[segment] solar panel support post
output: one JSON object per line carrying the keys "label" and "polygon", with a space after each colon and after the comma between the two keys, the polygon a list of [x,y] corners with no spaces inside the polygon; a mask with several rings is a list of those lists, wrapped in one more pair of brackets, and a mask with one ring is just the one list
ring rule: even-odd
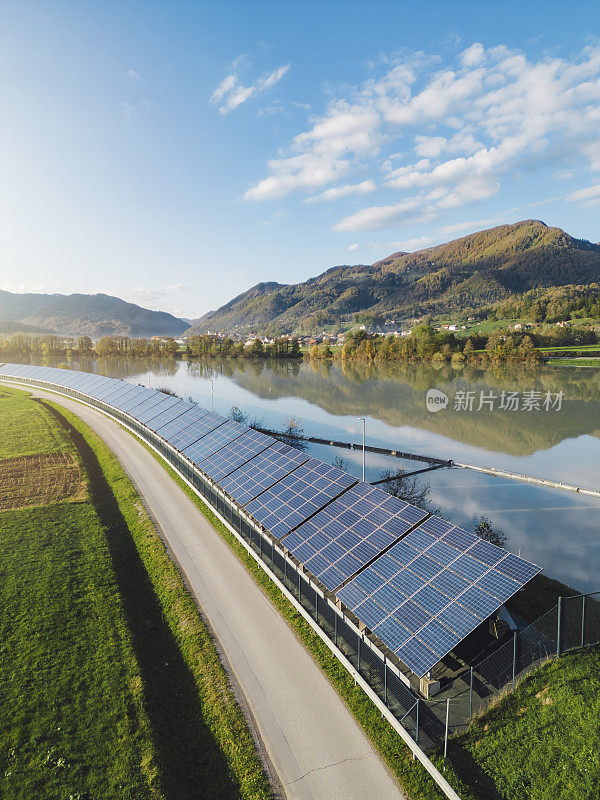
{"label": "solar panel support post", "polygon": [[586,596],[585,593],[582,597],[581,622],[581,648],[584,648],[585,644],[585,622],[586,600]]}
{"label": "solar panel support post", "polygon": [[473,714],[473,667],[470,667],[470,681],[469,704],[469,722],[472,718]]}
{"label": "solar panel support post", "polygon": [[334,642],[337,648],[338,640],[338,615],[336,612],[334,615]]}
{"label": "solar panel support post", "polygon": [[512,676],[512,690],[514,691],[515,688],[516,670],[517,642],[517,632],[515,629],[513,636],[513,653]]}
{"label": "solar panel support post", "polygon": [[563,597],[559,596],[558,600],[557,611],[557,637],[556,654],[557,658],[561,656],[562,652],[562,605]]}
{"label": "solar panel support post", "polygon": [[384,654],[384,703],[387,707],[387,659]]}
{"label": "solar panel support post", "polygon": [[[416,724],[415,737],[415,741],[418,746],[419,736],[419,714],[420,702],[420,698],[417,698],[416,705]],[[414,752],[413,754],[413,761],[414,759]]]}
{"label": "solar panel support post", "polygon": [[360,648],[361,642],[361,638],[359,635],[358,639],[357,648],[357,667],[359,673],[360,671],[360,662],[361,646]]}
{"label": "solar panel support post", "polygon": [[319,619],[318,614],[318,592],[315,586],[315,619],[318,624]]}
{"label": "solar panel support post", "polygon": [[445,727],[444,750],[444,759],[446,759],[447,755],[448,728],[449,726],[449,706],[450,700],[449,696],[446,700],[446,710]]}

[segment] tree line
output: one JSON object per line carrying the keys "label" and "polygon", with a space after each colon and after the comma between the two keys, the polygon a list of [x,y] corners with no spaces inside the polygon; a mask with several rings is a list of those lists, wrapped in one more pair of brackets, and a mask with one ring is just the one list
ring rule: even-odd
{"label": "tree line", "polygon": [[443,364],[449,361],[454,367],[466,363],[484,366],[489,363],[536,363],[542,360],[538,347],[559,344],[573,345],[594,344],[598,342],[598,335],[593,330],[575,331],[568,329],[552,329],[535,333],[531,332],[511,331],[506,328],[498,328],[488,335],[474,334],[468,337],[460,337],[451,332],[439,331],[427,324],[422,324],[414,329],[409,336],[398,337],[393,335],[383,336],[372,335],[362,329],[348,335],[341,350],[334,354],[328,344],[312,347],[308,354],[310,359],[340,359],[344,361],[420,363]]}

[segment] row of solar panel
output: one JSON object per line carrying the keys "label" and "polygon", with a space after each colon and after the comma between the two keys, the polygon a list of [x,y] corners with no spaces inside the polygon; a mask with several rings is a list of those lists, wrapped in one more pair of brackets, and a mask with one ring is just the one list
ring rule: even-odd
{"label": "row of solar panel", "polygon": [[316,577],[333,592],[412,670],[421,676],[537,572],[538,568],[448,523],[275,440],[183,400],[115,379],[51,368],[6,365],[26,378],[52,381],[74,388],[133,416],[182,453],[220,485],[225,492],[277,538]]}

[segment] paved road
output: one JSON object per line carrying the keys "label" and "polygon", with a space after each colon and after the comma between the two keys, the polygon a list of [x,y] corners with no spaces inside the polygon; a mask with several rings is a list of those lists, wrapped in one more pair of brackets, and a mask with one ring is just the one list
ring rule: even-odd
{"label": "paved road", "polygon": [[[313,660],[242,565],[196,507],[149,453],[130,435],[114,422],[95,410],[61,397],[60,403],[76,413],[97,432],[117,456],[139,490],[181,566],[195,594],[200,607],[215,633],[253,716],[265,749],[289,800],[401,800],[404,796],[359,726]],[[56,396],[30,387],[34,394],[56,400]]]}

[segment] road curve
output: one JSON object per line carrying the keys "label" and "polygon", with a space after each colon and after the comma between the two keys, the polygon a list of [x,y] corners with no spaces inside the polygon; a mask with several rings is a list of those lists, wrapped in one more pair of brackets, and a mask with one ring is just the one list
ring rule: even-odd
{"label": "road curve", "polygon": [[75,413],[97,432],[117,457],[135,484],[174,554],[222,648],[253,717],[268,756],[289,800],[402,800],[404,796],[360,727],[319,668],[289,627],[237,558],[189,498],[141,444],[115,422],[93,409],[63,397],[27,386],[34,395],[54,400]]}

